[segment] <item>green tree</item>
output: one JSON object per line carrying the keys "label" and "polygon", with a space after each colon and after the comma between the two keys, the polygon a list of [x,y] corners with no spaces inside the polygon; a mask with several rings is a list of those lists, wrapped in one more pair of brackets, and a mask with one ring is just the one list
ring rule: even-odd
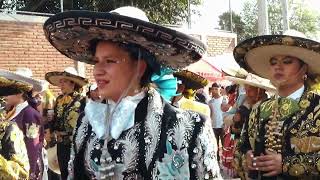
{"label": "green tree", "polygon": [[[238,41],[242,39],[242,35],[244,34],[244,29],[245,25],[242,20],[240,15],[232,11],[232,31],[237,34],[238,34]],[[225,12],[219,16],[219,23],[220,29],[224,30],[231,31],[230,12]]]}
{"label": "green tree", "polygon": [[[99,11],[103,12],[107,12],[119,7],[124,6],[134,6],[140,8],[146,12],[148,17],[149,17],[150,21],[161,24],[175,24],[187,21],[188,13],[188,0],[174,0],[176,1],[168,0],[63,0],[64,4],[64,10],[77,10],[81,9]],[[0,9],[3,8],[12,9],[12,3],[20,4],[16,10],[25,11],[37,12],[48,13],[56,13],[61,12],[60,7],[60,0],[21,0],[13,1],[8,5],[4,5],[5,0],[0,0]],[[191,5],[198,5],[202,3],[202,0],[190,0]]]}
{"label": "green tree", "polygon": [[[289,0],[289,12],[291,12],[289,15],[289,23],[290,29],[294,29],[303,33],[312,38],[315,37],[320,30],[320,18],[319,13],[312,10],[305,6],[303,0]],[[243,33],[238,34],[240,41],[248,38],[253,37],[258,35],[258,15],[257,0],[246,0],[243,6],[242,12],[240,14],[241,20],[244,24]],[[281,1],[279,0],[268,0],[268,6],[269,26],[271,34],[283,34],[283,25]]]}

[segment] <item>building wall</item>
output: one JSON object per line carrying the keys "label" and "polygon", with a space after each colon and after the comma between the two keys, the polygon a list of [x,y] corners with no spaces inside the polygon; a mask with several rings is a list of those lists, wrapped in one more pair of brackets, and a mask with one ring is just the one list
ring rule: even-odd
{"label": "building wall", "polygon": [[[52,71],[62,71],[69,66],[77,67],[77,64],[72,60],[66,57],[53,48],[45,38],[42,27],[43,22],[48,18],[35,16],[17,15],[5,15],[0,13],[0,69],[7,69],[13,71],[18,67],[29,67],[33,72],[34,78],[40,79],[44,79],[45,73]],[[227,52],[231,52],[235,45],[236,35],[229,33],[204,33],[195,31],[193,32],[186,32],[201,40],[207,44],[208,48],[208,56],[213,56]],[[92,72],[93,66],[85,64],[85,76],[92,81]],[[50,88],[54,90],[55,94],[56,94],[60,91],[56,88],[51,86]]]}

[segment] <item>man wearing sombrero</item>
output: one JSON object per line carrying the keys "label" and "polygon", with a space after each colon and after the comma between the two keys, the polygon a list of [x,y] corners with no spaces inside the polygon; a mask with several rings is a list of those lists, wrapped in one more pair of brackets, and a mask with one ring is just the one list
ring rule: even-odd
{"label": "man wearing sombrero", "polygon": [[181,69],[201,58],[205,51],[205,47],[202,42],[182,33],[149,22],[144,12],[139,9],[131,7],[122,7],[108,13],[103,13],[83,11],[74,11],[61,13],[49,18],[44,25],[45,34],[50,43],[63,54],[75,60],[94,64],[93,74],[97,84],[99,93],[104,102],[101,103],[89,100],[85,108],[85,112],[80,116],[75,132],[71,158],[69,175],[70,179],[209,179],[221,179],[216,158],[216,148],[213,143],[214,137],[211,128],[207,126],[206,117],[195,112],[178,109],[169,104],[171,97],[176,94],[177,82],[172,73],[172,69]]}
{"label": "man wearing sombrero", "polygon": [[[35,108],[30,106],[28,102],[32,99],[32,91],[39,91],[41,88],[40,81],[36,80],[32,78],[32,71],[27,68],[19,68],[14,72],[4,70],[0,70],[0,96],[5,96],[6,106],[10,107],[10,111],[6,113],[5,122],[14,122],[19,128],[23,132],[24,138],[24,142],[26,146],[30,167],[30,171],[28,173],[28,178],[33,180],[37,180],[42,178],[43,170],[42,149],[43,145],[43,128],[41,122],[41,115]],[[24,161],[21,165],[18,161],[18,165],[25,169],[25,168],[29,169],[29,165],[25,167],[25,163]],[[24,151],[12,151],[15,153],[22,153],[20,158],[27,158],[23,156]],[[11,158],[19,160],[20,155],[15,158],[13,154],[5,158]],[[17,141],[18,145],[24,146],[17,137]],[[5,152],[8,150],[10,153],[10,149],[1,149]],[[18,176],[12,179],[17,179]],[[6,148],[4,145],[2,148]],[[24,159],[20,159],[23,161]],[[22,178],[25,179],[26,177]]]}
{"label": "man wearing sombrero", "polygon": [[72,67],[68,67],[63,71],[48,72],[45,76],[46,80],[51,84],[60,88],[62,94],[57,97],[55,106],[54,107],[54,116],[47,119],[51,119],[51,129],[55,132],[57,139],[57,153],[60,170],[62,179],[67,179],[68,173],[68,162],[70,158],[70,154],[72,137],[73,131],[77,123],[78,118],[79,114],[83,112],[85,104],[85,99],[81,93],[81,88],[88,83],[88,80],[78,75],[78,72]]}
{"label": "man wearing sombrero", "polygon": [[178,86],[178,91],[176,92],[181,94],[180,95],[173,98],[173,104],[176,104],[177,107],[187,110],[192,110],[203,114],[209,117],[210,117],[210,110],[208,106],[208,105],[195,101],[196,93],[198,89],[203,88],[208,84],[208,80],[199,75],[187,70],[183,70],[178,72],[174,73],[174,76],[178,78],[179,81],[181,81]]}
{"label": "man wearing sombrero", "polygon": [[248,123],[248,129],[244,131],[240,140],[240,147],[241,153],[246,154],[246,165],[249,170],[249,178],[270,179],[319,179],[320,166],[320,123],[318,115],[320,114],[319,101],[320,103],[319,89],[320,85],[318,76],[320,72],[320,43],[303,37],[292,36],[288,35],[266,35],[248,39],[238,45],[234,51],[234,56],[237,62],[244,68],[261,76],[270,80],[277,90],[277,95],[273,98],[260,104],[259,107],[252,111]]}

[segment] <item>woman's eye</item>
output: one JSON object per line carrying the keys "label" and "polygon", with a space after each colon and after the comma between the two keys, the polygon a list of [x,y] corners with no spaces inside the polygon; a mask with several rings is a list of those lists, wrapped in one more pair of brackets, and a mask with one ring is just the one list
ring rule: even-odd
{"label": "woman's eye", "polygon": [[283,63],[286,64],[291,64],[292,63],[292,59],[288,57],[284,59],[283,58]]}
{"label": "woman's eye", "polygon": [[109,64],[119,63],[118,62],[118,61],[110,59],[105,59],[105,62]]}
{"label": "woman's eye", "polygon": [[272,66],[277,64],[277,60],[273,59],[270,60],[270,65]]}

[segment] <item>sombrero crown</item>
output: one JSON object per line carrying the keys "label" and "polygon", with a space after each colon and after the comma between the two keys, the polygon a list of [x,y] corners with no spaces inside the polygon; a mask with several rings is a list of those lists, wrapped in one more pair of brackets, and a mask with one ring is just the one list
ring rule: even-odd
{"label": "sombrero crown", "polygon": [[77,84],[81,87],[87,84],[88,84],[88,79],[85,78],[79,75],[76,69],[72,67],[68,67],[62,72],[58,71],[50,72],[46,73],[45,78],[49,83],[55,86],[59,86],[59,81],[62,79],[67,79],[71,81],[72,81]]}
{"label": "sombrero crown", "polygon": [[38,80],[32,78],[32,71],[28,68],[16,68],[18,69],[14,72],[13,72],[6,70],[0,69],[0,96],[5,96],[22,93],[23,92],[28,92],[32,90],[36,91],[40,91],[42,87],[41,86],[41,82]]}
{"label": "sombrero crown", "polygon": [[303,37],[294,36],[286,35],[265,35],[263,36],[259,36],[245,40],[235,47],[234,52],[234,56],[239,65],[249,71],[252,71],[261,76],[267,78],[269,78],[268,68],[270,59],[275,56],[279,55],[283,55],[295,57],[300,59],[309,65],[308,68],[308,73],[313,74],[320,74],[320,43]]}
{"label": "sombrero crown", "polygon": [[181,70],[183,71],[176,72],[175,71],[174,76],[181,80],[184,85],[185,85],[187,89],[191,89],[196,90],[204,87],[209,83],[208,80],[201,76],[197,74],[187,70]]}
{"label": "sombrero crown", "polygon": [[103,12],[79,11],[69,11],[57,14],[51,17],[45,22],[44,27],[45,36],[54,47],[63,54],[72,59],[92,64],[94,64],[93,58],[94,54],[91,46],[95,40],[104,40],[122,43],[132,43],[143,47],[155,56],[157,61],[162,65],[174,68],[182,68],[201,59],[201,57],[205,54],[206,48],[202,42],[190,36],[174,30],[149,22],[144,12],[139,9],[131,7],[123,7],[107,13]]}

